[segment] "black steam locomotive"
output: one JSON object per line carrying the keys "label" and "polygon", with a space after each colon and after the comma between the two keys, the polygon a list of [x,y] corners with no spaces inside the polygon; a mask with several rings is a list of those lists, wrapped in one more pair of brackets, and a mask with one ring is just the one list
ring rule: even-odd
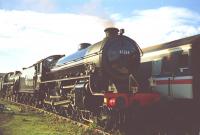
{"label": "black steam locomotive", "polygon": [[[53,55],[41,60],[29,67],[24,69],[20,72],[15,73],[15,79],[12,79],[9,83],[5,80],[11,77],[8,75],[4,76],[1,93],[5,93],[3,96],[19,102],[31,104],[40,107],[71,117],[76,120],[85,121],[89,122],[94,121],[105,127],[124,124],[126,119],[128,110],[136,104],[142,107],[150,106],[160,100],[159,94],[151,92],[146,93],[138,91],[139,87],[135,75],[140,64],[140,60],[142,52],[136,42],[130,38],[123,35],[124,31],[112,28],[105,29],[106,36],[103,40],[92,45],[87,43],[81,43],[78,51],[73,54],[68,56],[60,55]],[[6,91],[10,91],[11,94],[6,94]]]}

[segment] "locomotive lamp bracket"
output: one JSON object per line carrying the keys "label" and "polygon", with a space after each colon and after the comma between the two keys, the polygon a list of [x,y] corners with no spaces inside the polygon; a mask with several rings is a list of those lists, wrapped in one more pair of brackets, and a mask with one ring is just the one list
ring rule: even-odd
{"label": "locomotive lamp bracket", "polygon": [[119,34],[122,35],[124,34],[125,30],[124,29],[120,29],[120,30]]}
{"label": "locomotive lamp bracket", "polygon": [[129,91],[133,93],[137,93],[138,91],[139,84],[138,83],[134,76],[131,74],[129,76]]}

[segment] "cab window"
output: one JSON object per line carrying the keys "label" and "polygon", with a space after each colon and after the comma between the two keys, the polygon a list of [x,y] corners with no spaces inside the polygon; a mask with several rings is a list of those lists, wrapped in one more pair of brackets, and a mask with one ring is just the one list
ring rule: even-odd
{"label": "cab window", "polygon": [[169,56],[164,56],[162,60],[162,65],[161,70],[162,74],[169,74],[171,71],[171,66],[170,68],[171,62],[171,57]]}

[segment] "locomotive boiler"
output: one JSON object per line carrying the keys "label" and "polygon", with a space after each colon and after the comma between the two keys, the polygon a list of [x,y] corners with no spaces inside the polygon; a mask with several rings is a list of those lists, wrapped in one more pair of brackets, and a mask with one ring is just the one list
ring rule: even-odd
{"label": "locomotive boiler", "polygon": [[119,30],[115,28],[105,28],[106,37],[101,41],[93,45],[86,43],[81,43],[79,50],[75,53],[71,55],[63,57],[59,60],[53,68],[49,70],[47,80],[54,78],[58,79],[67,77],[71,77],[87,75],[91,75],[92,82],[96,85],[93,89],[97,91],[106,90],[109,82],[114,83],[118,90],[128,90],[128,79],[130,74],[134,74],[139,66],[140,62],[140,57],[141,53],[140,49],[135,41],[123,35],[123,31],[119,33]]}

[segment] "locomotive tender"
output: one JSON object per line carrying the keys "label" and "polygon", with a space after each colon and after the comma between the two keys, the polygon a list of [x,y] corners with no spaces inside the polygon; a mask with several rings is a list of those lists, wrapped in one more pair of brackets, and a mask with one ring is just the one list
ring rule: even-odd
{"label": "locomotive tender", "polygon": [[[139,67],[141,55],[142,52],[136,42],[130,38],[123,35],[124,31],[116,28],[105,28],[106,37],[103,40],[92,45],[86,43],[82,43],[78,51],[68,56],[60,55],[53,55],[41,60],[27,68],[23,68],[20,74],[18,74],[19,78],[12,82],[15,89],[12,95],[6,95],[11,99],[19,102],[32,104],[36,106],[42,107],[48,110],[52,110],[58,113],[69,116],[76,120],[85,121],[89,122],[92,120],[97,122],[106,127],[116,125],[124,124],[127,117],[128,110],[136,104],[142,107],[149,106],[159,101],[160,97],[158,93],[150,92],[146,93],[138,92],[138,84],[135,75]],[[8,86],[5,81],[3,86]],[[7,87],[2,90],[8,91]]]}

